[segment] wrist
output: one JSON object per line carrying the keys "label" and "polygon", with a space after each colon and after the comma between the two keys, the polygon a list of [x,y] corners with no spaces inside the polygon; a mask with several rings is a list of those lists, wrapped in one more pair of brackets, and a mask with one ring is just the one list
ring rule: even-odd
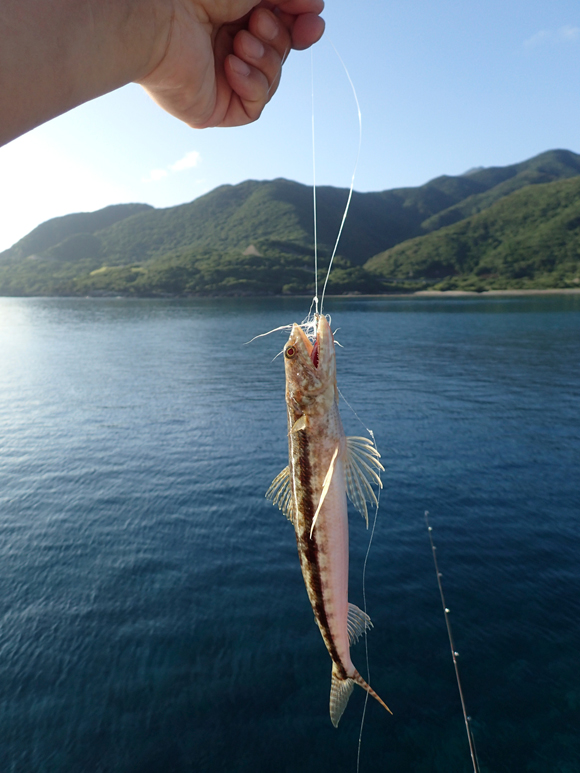
{"label": "wrist", "polygon": [[0,10],[0,145],[77,106],[136,80],[152,70],[163,57],[171,29],[173,0],[52,0],[1,0]]}

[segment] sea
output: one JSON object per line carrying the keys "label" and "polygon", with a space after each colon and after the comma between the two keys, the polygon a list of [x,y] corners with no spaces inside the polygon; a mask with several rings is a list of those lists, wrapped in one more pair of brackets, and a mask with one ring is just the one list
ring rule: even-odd
{"label": "sea", "polygon": [[[303,587],[292,526],[263,494],[288,459],[282,351],[286,330],[248,342],[255,336],[307,317],[309,299],[0,299],[0,304],[0,772],[12,773],[356,773],[365,692],[356,687],[337,730],[328,713],[331,665]],[[339,343],[337,362],[343,422],[348,435],[374,434],[385,471],[363,590],[363,568],[371,534],[356,511],[350,515],[350,601],[367,609],[375,626],[364,641],[352,648],[353,662],[393,711],[392,716],[370,698],[360,741],[359,773],[470,773],[473,769],[445,620],[449,620],[479,767],[485,773],[579,773],[580,763],[580,296],[432,298],[329,298],[325,306]],[[424,513],[429,516],[448,613],[443,612]]]}

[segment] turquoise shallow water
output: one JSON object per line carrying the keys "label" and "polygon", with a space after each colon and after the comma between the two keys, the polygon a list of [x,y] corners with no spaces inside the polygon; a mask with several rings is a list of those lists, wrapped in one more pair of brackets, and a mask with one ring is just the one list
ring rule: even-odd
{"label": "turquoise shallow water", "polygon": [[[35,772],[354,771],[364,693],[357,688],[337,731],[327,717],[331,664],[313,619],[300,574],[291,525],[263,498],[270,481],[286,463],[283,364],[272,357],[283,347],[283,334],[243,345],[251,336],[305,316],[304,301],[0,299],[0,771]],[[367,606],[375,626],[368,638],[372,684],[393,709],[394,718],[369,702],[362,746],[361,770],[430,773],[472,770],[423,514],[429,509],[482,771],[576,773],[580,768],[580,521],[580,298],[553,298],[444,300],[330,299],[328,305],[339,342],[339,387],[364,422],[374,430],[387,472],[367,576]],[[359,515],[351,518],[351,600],[362,605],[361,572],[368,536]],[[361,434],[357,418],[343,405],[346,433]],[[364,673],[364,645],[353,649],[354,664]]]}

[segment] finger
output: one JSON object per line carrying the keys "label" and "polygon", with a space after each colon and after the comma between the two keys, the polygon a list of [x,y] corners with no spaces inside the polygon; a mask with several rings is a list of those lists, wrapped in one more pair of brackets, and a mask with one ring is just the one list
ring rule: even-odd
{"label": "finger", "polygon": [[297,50],[303,50],[308,48],[318,41],[323,35],[325,28],[325,22],[321,17],[312,13],[299,15],[296,19],[292,29],[292,47]]}
{"label": "finger", "polygon": [[280,0],[274,3],[277,8],[282,12],[294,15],[298,15],[308,13],[320,14],[324,9],[324,0]]}
{"label": "finger", "polygon": [[[267,90],[270,90],[279,77],[282,65],[282,60],[278,52],[273,46],[265,44],[261,40],[244,29],[237,34],[233,45],[235,55],[247,64],[257,69],[265,76],[267,83]],[[290,47],[290,41],[288,36],[287,41],[288,51]]]}
{"label": "finger", "polygon": [[280,66],[291,48],[291,42],[290,33],[287,25],[272,12],[264,8],[257,8],[250,17],[248,27],[249,31],[266,45],[272,47],[277,53],[280,59]]}
{"label": "finger", "polygon": [[224,62],[224,69],[227,80],[234,93],[228,109],[230,125],[240,125],[256,120],[260,115],[268,99],[269,85],[267,78],[261,71],[234,55],[229,55]]}
{"label": "finger", "polygon": [[299,50],[303,50],[308,48],[317,42],[323,35],[325,28],[325,21],[316,13],[305,13],[298,15],[294,15],[281,10],[277,9],[277,17],[286,27],[291,32],[292,44],[292,48]]}

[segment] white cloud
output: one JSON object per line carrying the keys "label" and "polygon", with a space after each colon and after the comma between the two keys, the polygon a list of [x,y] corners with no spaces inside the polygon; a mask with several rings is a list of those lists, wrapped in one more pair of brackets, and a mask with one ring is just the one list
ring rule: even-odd
{"label": "white cloud", "polygon": [[541,30],[532,36],[524,42],[524,46],[529,47],[533,47],[549,40],[553,38],[553,33],[547,30]]}
{"label": "white cloud", "polygon": [[173,173],[179,172],[196,167],[200,163],[201,159],[200,153],[194,150],[187,153],[181,159],[170,165],[165,169],[160,168],[151,170],[148,176],[142,178],[142,182],[146,183],[153,182],[157,182],[168,177],[170,172]]}
{"label": "white cloud", "polygon": [[201,159],[200,153],[197,151],[190,151],[182,158],[173,164],[169,167],[172,171],[177,172],[192,168],[197,166]]}
{"label": "white cloud", "polygon": [[564,27],[563,27],[558,31],[560,38],[569,41],[575,41],[580,39],[580,28],[569,25]]}
{"label": "white cloud", "polygon": [[542,30],[536,33],[524,42],[524,46],[529,48],[548,43],[553,44],[561,41],[568,42],[574,42],[580,39],[580,28],[570,25],[561,27],[557,30]]}
{"label": "white cloud", "polygon": [[169,173],[163,169],[152,169],[148,177],[142,178],[142,182],[156,182],[167,177]]}

